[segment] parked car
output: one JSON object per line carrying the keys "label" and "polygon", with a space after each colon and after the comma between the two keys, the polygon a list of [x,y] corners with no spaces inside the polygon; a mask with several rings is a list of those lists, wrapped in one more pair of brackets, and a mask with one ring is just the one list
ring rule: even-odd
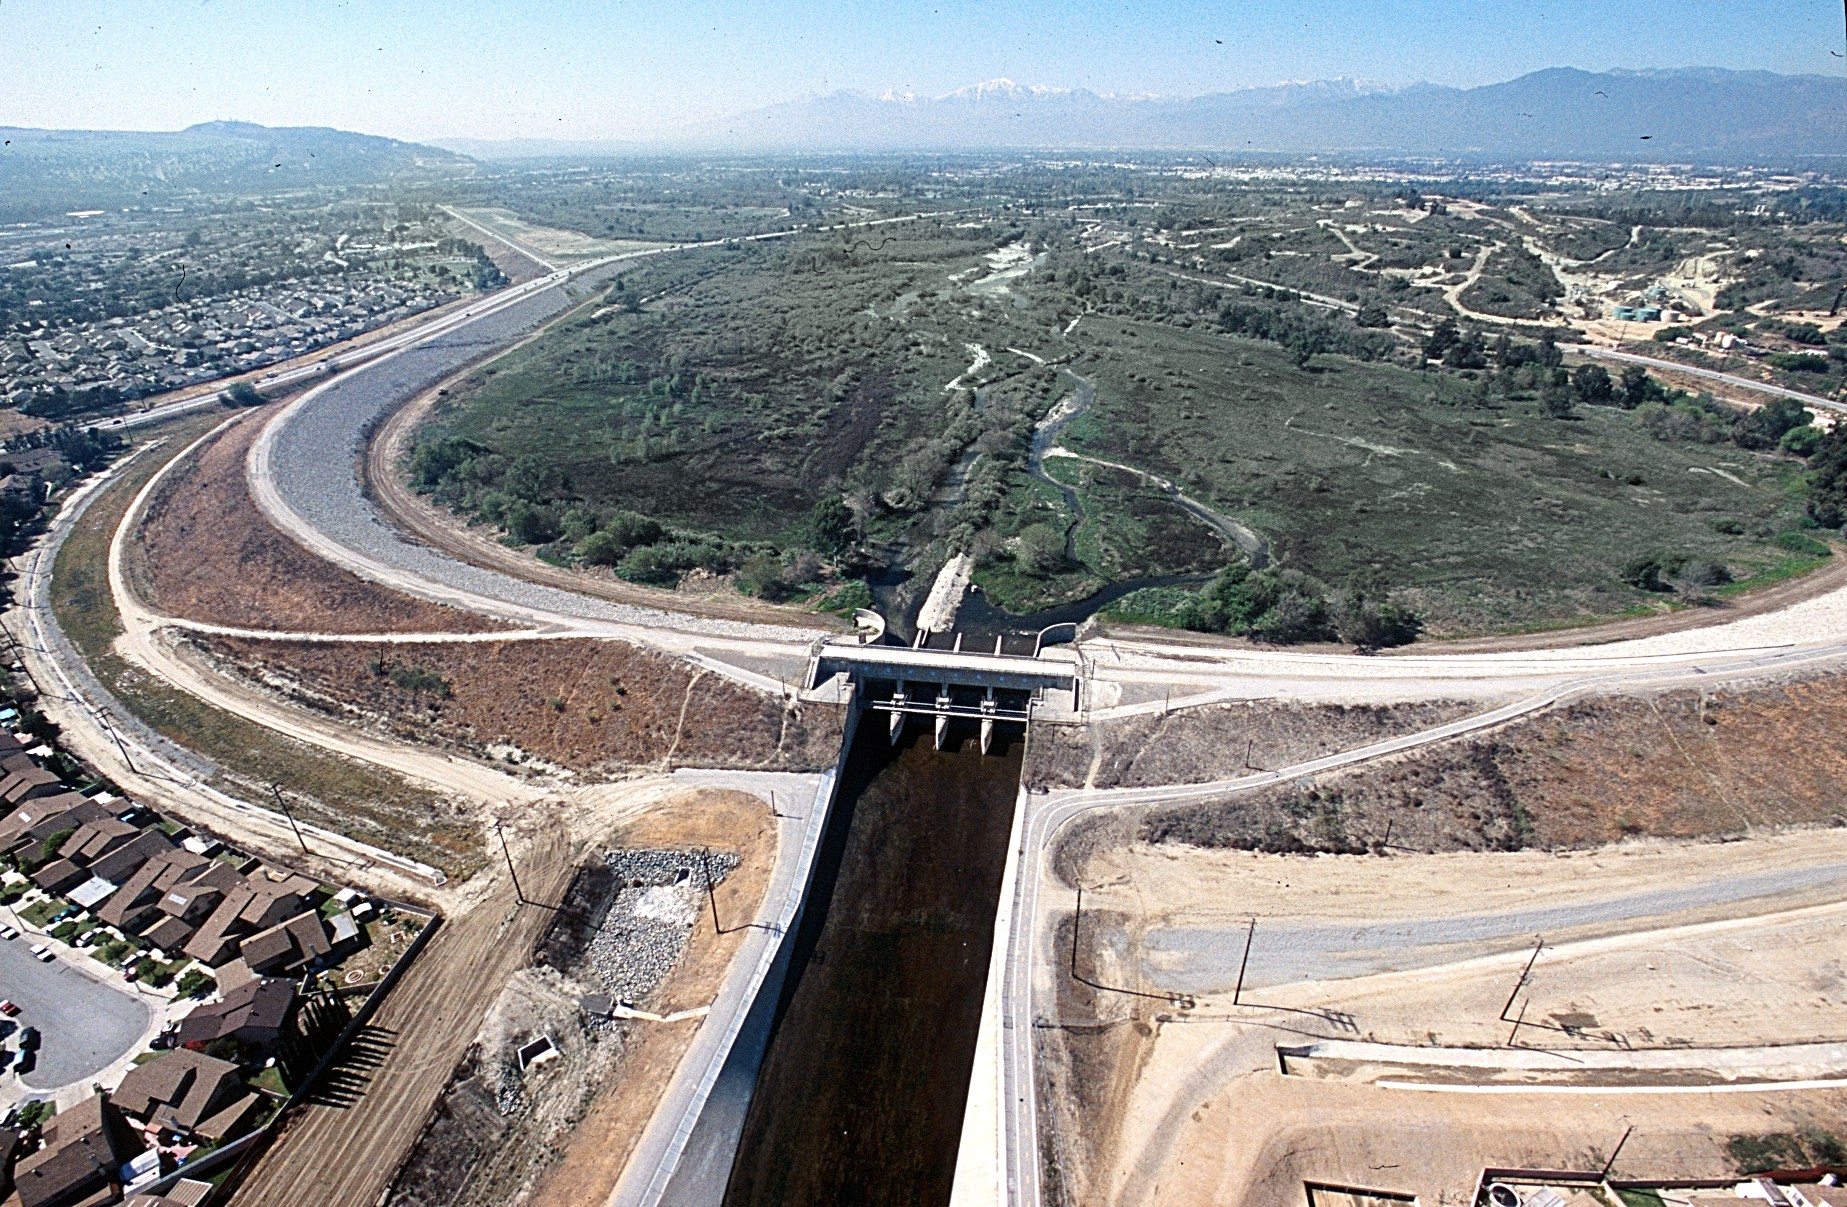
{"label": "parked car", "polygon": [[19,937],[20,932],[14,927],[6,924],[0,924],[0,939],[2,939],[10,941]]}
{"label": "parked car", "polygon": [[51,962],[55,959],[55,955],[48,944],[41,943],[33,946],[30,950],[31,955],[42,962]]}
{"label": "parked car", "polygon": [[9,1017],[17,1015],[20,1011],[20,1007],[10,999],[0,999],[0,1013]]}
{"label": "parked car", "polygon": [[19,1035],[18,1046],[21,1052],[35,1050],[40,1046],[40,1034],[36,1028],[31,1026],[22,1027]]}
{"label": "parked car", "polygon": [[23,1049],[17,1055],[13,1067],[15,1072],[22,1075],[31,1072],[36,1065],[36,1051]]}

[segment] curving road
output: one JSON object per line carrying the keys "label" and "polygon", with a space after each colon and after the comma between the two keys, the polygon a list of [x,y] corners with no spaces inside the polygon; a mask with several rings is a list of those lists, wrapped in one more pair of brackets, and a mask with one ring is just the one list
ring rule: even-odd
{"label": "curving road", "polygon": [[[1152,789],[1021,794],[996,935],[992,1031],[995,1160],[1005,1202],[1036,1204],[1040,1166],[1033,1066],[1034,974],[1046,921],[1046,861],[1062,827],[1087,812],[1134,803],[1219,796],[1383,757],[1512,720],[1576,695],[1750,676],[1847,659],[1847,589],[1736,623],[1599,645],[1485,654],[1404,654],[1385,657],[1202,647],[1152,640],[1086,641],[1066,654],[1080,662],[1088,718],[1101,719],[1224,700],[1276,698],[1364,701],[1460,699],[1481,701],[1477,715],[1353,751],[1235,780]],[[352,354],[346,368],[277,412],[252,447],[247,471],[253,497],[271,522],[329,561],[400,591],[531,626],[545,635],[613,636],[672,652],[766,690],[780,690],[785,671],[804,663],[815,633],[795,628],[708,619],[600,600],[477,566],[407,540],[382,520],[365,495],[357,467],[366,436],[389,411],[483,357],[509,347],[564,313],[637,260],[715,244],[703,242],[632,252],[557,271]],[[644,1142],[678,1153],[695,1116],[683,1113],[665,1134]],[[664,1182],[653,1170],[630,1170],[646,1179],[634,1201],[652,1204]],[[709,1089],[718,1065],[680,1071]],[[209,396],[174,404],[168,414],[212,402]],[[743,1017],[734,1011],[708,1025],[729,1029]],[[1823,399],[1776,390],[1812,404],[1839,408]]]}

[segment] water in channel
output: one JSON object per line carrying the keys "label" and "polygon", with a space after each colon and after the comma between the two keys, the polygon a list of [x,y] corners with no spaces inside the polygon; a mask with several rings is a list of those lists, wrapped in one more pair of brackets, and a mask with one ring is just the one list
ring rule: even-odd
{"label": "water in channel", "polygon": [[948,747],[937,751],[930,722],[914,718],[895,747],[883,712],[864,716],[847,761],[794,950],[794,957],[724,1200],[725,1207],[802,1207],[806,1205],[940,1207],[948,1203],[970,1074],[1024,743],[1019,726],[999,726],[990,753],[983,756],[974,724],[951,728]]}

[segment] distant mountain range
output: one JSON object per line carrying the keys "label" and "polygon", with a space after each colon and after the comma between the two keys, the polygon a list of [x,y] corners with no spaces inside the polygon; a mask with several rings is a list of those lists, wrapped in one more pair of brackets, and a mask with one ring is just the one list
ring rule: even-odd
{"label": "distant mountain range", "polygon": [[318,184],[353,185],[473,171],[474,162],[448,150],[321,127],[274,128],[241,122],[208,122],[175,132],[62,131],[0,127],[0,218],[15,220],[71,210],[120,208],[194,194],[257,194]]}
{"label": "distant mountain range", "polygon": [[1423,84],[1392,90],[1339,80],[1252,88],[1185,98],[1125,97],[991,81],[934,98],[843,92],[765,107],[687,130],[684,143],[741,150],[836,150],[1129,149],[1426,156],[1511,160],[1763,162],[1847,154],[1847,80],[1704,68],[1601,72],[1553,67],[1498,84],[1463,88]]}

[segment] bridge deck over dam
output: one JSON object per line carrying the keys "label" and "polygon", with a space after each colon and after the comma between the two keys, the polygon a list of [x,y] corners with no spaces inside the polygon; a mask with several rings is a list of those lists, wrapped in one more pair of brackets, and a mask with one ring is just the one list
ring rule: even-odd
{"label": "bridge deck over dam", "polygon": [[1083,671],[1074,652],[1026,655],[908,647],[892,645],[831,643],[820,646],[810,660],[805,687],[813,696],[838,698],[848,684],[859,707],[889,713],[895,742],[908,715],[934,718],[940,747],[951,720],[980,721],[983,750],[988,746],[995,722],[1022,724],[1030,720],[1071,723],[1078,719]]}

